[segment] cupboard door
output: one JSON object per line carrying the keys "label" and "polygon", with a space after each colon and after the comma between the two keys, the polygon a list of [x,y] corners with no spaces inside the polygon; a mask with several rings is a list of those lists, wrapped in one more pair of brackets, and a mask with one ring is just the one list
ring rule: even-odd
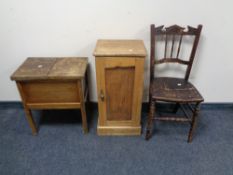
{"label": "cupboard door", "polygon": [[105,86],[106,92],[105,90],[106,101],[105,99],[106,107],[106,116],[108,121],[130,120],[132,120],[132,106],[133,100],[134,82],[135,68],[133,67],[118,67],[114,68],[106,68],[105,71]]}
{"label": "cupboard door", "polygon": [[[108,58],[98,58],[96,63],[97,69],[97,84],[99,100],[99,110],[100,116],[99,123],[100,125],[123,126],[130,126],[138,125],[140,120],[141,100],[142,93],[143,75],[143,71],[141,72],[139,71],[143,70],[144,60],[139,58],[126,57],[116,58]],[[138,65],[139,67],[135,66]]]}

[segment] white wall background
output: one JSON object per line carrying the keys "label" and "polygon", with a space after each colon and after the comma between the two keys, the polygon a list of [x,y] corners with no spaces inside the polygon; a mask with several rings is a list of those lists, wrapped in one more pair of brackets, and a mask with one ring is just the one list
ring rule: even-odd
{"label": "white wall background", "polygon": [[[203,95],[206,102],[233,102],[233,19],[233,0],[178,0],[174,1],[170,0],[19,0],[0,0],[0,7],[0,101],[12,101],[20,99],[15,85],[9,78],[15,69],[29,56],[88,56],[91,70],[89,80],[90,80],[91,96],[92,101],[96,101],[95,61],[92,55],[97,39],[140,39],[144,40],[149,55],[149,25],[153,23],[159,25],[163,24],[168,25],[176,24],[183,25],[189,24],[195,26],[202,23],[204,27],[190,81],[194,83]],[[148,93],[148,76],[149,60],[147,57],[147,62],[145,66],[145,87],[144,100],[146,100]]]}

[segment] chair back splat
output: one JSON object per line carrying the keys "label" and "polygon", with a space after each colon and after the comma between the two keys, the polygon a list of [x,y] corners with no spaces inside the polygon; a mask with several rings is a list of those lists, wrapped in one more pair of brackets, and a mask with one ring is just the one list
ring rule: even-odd
{"label": "chair back splat", "polygon": [[[190,73],[195,55],[200,36],[201,31],[202,29],[202,25],[198,25],[198,27],[196,28],[189,26],[186,29],[177,25],[173,25],[169,27],[160,26],[156,28],[154,24],[152,24],[151,27],[151,59],[150,63],[151,63],[150,71],[151,77],[149,78],[153,79],[154,65],[154,64],[171,63],[175,63],[182,64],[187,66],[185,75],[184,79],[187,81],[189,78]],[[188,59],[184,59],[180,58],[180,53],[182,46],[184,38],[185,37],[189,38],[187,37],[192,36],[195,38],[193,40],[191,52]],[[164,42],[164,50],[163,57],[159,58],[156,59],[156,49],[155,51],[156,43],[157,41]]]}

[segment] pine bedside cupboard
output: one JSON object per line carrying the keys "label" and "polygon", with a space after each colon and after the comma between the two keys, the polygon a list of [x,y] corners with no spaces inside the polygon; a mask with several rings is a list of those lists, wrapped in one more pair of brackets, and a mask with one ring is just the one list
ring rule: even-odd
{"label": "pine bedside cupboard", "polygon": [[146,54],[146,50],[142,41],[140,40],[98,40],[94,53],[96,64],[96,77],[97,83],[98,105],[99,114],[97,130],[98,135],[141,135],[141,110],[144,79],[144,62]]}

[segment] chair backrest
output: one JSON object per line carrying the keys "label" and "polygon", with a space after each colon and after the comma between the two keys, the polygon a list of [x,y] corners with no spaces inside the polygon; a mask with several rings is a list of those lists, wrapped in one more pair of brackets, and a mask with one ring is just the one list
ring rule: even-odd
{"label": "chair backrest", "polygon": [[[202,28],[202,25],[198,25],[197,28],[196,28],[189,26],[186,29],[177,25],[173,25],[169,27],[160,26],[156,28],[154,24],[152,24],[151,27],[151,53],[150,58],[151,56],[150,63],[150,79],[152,80],[154,77],[154,65],[156,64],[169,63],[176,63],[181,64],[187,66],[184,79],[187,81],[189,78],[190,73],[195,55],[200,36]],[[191,39],[192,37],[191,53],[188,54],[190,58],[186,59],[182,59],[179,57],[182,46],[188,42],[184,42],[184,37]],[[156,45],[157,41],[161,42],[165,43],[164,44],[163,48],[158,51],[164,51],[163,56],[159,58],[155,58],[157,57],[156,52]]]}

